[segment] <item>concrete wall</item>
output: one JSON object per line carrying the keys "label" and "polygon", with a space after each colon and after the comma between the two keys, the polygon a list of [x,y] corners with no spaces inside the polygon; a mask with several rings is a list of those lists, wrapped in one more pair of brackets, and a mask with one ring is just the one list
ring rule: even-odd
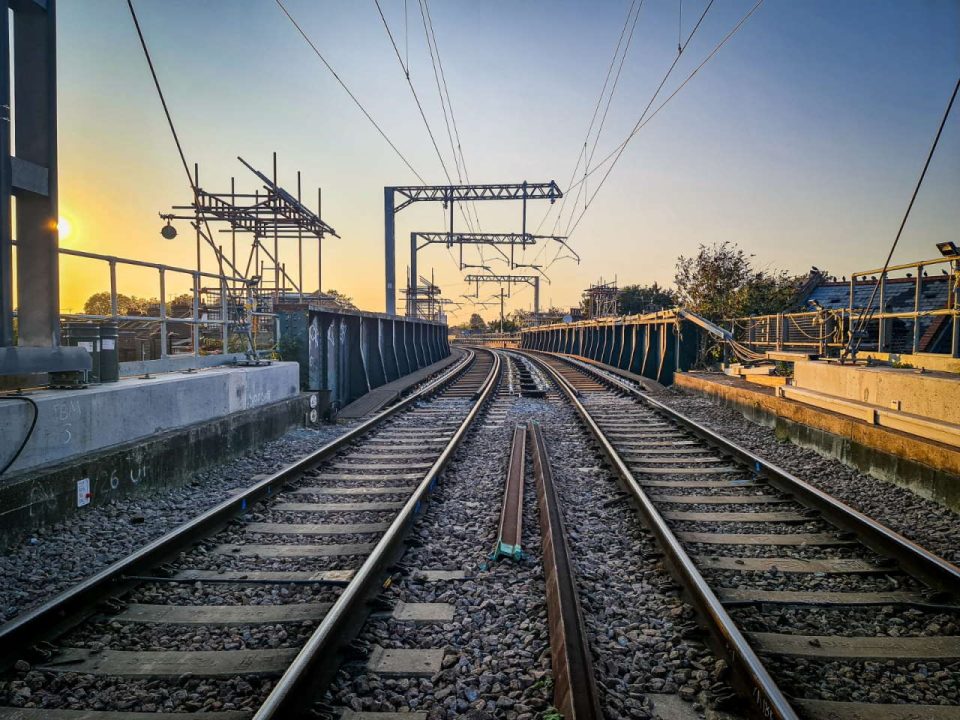
{"label": "concrete wall", "polygon": [[[20,475],[0,486],[0,547],[15,540],[21,532],[46,524],[63,520],[75,514],[125,495],[149,493],[190,481],[197,470],[223,461],[281,436],[291,428],[302,425],[309,408],[309,395],[300,394],[285,400],[234,413],[200,424],[174,429],[122,445],[116,446],[69,461]],[[79,489],[84,480],[89,486],[89,503],[81,506],[78,501]]]}
{"label": "concrete wall", "polygon": [[712,397],[721,403],[736,408],[749,420],[773,429],[777,437],[837,459],[879,479],[908,488],[920,495],[956,510],[960,510],[960,449],[865,422],[776,396],[770,388],[751,386],[741,380],[714,374],[681,373],[676,376],[676,386]]}
{"label": "concrete wall", "polygon": [[[296,363],[283,362],[257,367],[220,367],[189,373],[171,373],[150,379],[126,378],[116,383],[75,390],[45,390],[27,394],[40,408],[36,426],[17,462],[0,480],[0,544],[24,530],[58,520],[123,495],[175,485],[189,479],[196,470],[251,449],[304,423],[310,396],[299,393]],[[32,409],[26,402],[6,400],[0,403],[0,464],[5,463],[24,439],[32,418]]]}
{"label": "concrete wall", "polygon": [[696,360],[700,330],[685,320],[678,323],[672,313],[655,313],[650,315],[615,318],[527,328],[522,331],[521,347],[530,349],[574,355],[603,363],[650,379],[666,385],[672,384],[675,371],[687,371]]}
{"label": "concrete wall", "polygon": [[[37,404],[39,412],[35,429],[20,456],[1,481],[6,481],[21,473],[88,455],[168,431],[194,425],[295,397],[299,394],[297,363],[280,362],[258,367],[217,367],[194,372],[157,375],[150,379],[124,378],[117,382],[73,390],[41,390],[26,394]],[[0,405],[0,463],[5,463],[23,440],[34,413],[26,402],[2,401]]]}
{"label": "concrete wall", "polygon": [[853,400],[951,423],[960,424],[960,376],[944,373],[919,373],[915,370],[884,367],[842,366],[834,363],[816,362],[796,362],[794,373],[794,386],[832,395],[849,400]]}
{"label": "concrete wall", "polygon": [[301,380],[304,389],[329,391],[331,402],[342,408],[369,391],[442,359],[450,354],[446,324],[406,317],[356,311],[312,310],[294,310],[280,313],[281,348],[288,347],[293,349],[290,359],[298,359],[302,365]]}

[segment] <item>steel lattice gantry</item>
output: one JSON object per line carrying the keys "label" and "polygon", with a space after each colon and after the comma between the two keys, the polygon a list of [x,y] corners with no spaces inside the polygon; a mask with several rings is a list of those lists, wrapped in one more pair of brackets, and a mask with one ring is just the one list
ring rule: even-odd
{"label": "steel lattice gantry", "polygon": [[502,285],[505,284],[509,287],[513,284],[524,283],[532,285],[534,289],[534,312],[535,322],[539,323],[539,300],[540,276],[534,275],[498,275],[494,274],[484,275],[475,275],[471,274],[466,276],[464,280],[469,283],[476,283],[477,287],[477,294],[479,297],[479,283],[484,282],[495,282]]}
{"label": "steel lattice gantry", "polygon": [[[385,251],[385,281],[386,313],[396,314],[395,228],[395,214],[414,202],[442,202],[449,210],[449,235],[454,234],[454,205],[459,202],[491,201],[496,200],[518,200],[522,202],[522,235],[526,235],[527,200],[548,200],[552,202],[564,196],[555,181],[544,183],[524,182],[514,184],[476,184],[454,185],[390,186],[384,187]],[[397,205],[397,195],[401,200]]]}
{"label": "steel lattice gantry", "polygon": [[[566,236],[538,235],[526,233],[471,233],[421,232],[410,233],[410,268],[407,292],[408,299],[407,308],[407,315],[416,315],[416,294],[412,279],[418,277],[418,252],[431,244],[442,244],[451,249],[454,245],[459,246],[459,266],[462,271],[468,267],[463,260],[463,245],[490,245],[509,263],[511,271],[519,266],[514,261],[514,249],[518,245],[524,248],[529,245],[534,245],[539,240],[553,240],[561,243],[566,240]],[[500,247],[510,246],[509,256]]]}

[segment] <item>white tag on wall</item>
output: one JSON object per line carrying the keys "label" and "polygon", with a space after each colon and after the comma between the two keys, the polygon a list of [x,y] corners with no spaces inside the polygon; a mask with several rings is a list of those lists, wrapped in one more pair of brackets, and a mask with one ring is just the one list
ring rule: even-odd
{"label": "white tag on wall", "polygon": [[91,500],[90,482],[90,478],[84,478],[77,481],[77,507],[81,507],[89,504]]}

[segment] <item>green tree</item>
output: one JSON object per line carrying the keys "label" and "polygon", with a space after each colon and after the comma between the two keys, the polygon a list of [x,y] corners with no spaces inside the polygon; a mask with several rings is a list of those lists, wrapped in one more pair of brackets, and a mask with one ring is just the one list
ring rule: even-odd
{"label": "green tree", "polygon": [[[136,296],[130,296],[117,293],[117,309],[119,315],[146,315],[150,305],[158,301],[154,299],[141,298]],[[110,293],[105,291],[92,294],[84,303],[84,313],[90,315],[112,315]]]}
{"label": "green tree", "polygon": [[789,307],[795,299],[798,287],[807,278],[796,278],[781,270],[755,269],[751,261],[752,257],[730,241],[708,246],[700,245],[697,255],[691,259],[681,256],[677,260],[675,281],[679,302],[692,311],[708,319],[716,321],[748,315],[770,314],[780,312]]}
{"label": "green tree", "polygon": [[329,289],[325,294],[331,298],[335,302],[344,308],[349,309],[357,309],[353,302],[351,297],[334,289]]}
{"label": "green tree", "polygon": [[468,327],[471,331],[478,332],[485,332],[487,329],[487,324],[479,313],[472,313],[468,322]]}
{"label": "green tree", "polygon": [[619,310],[623,314],[641,314],[674,307],[678,304],[677,292],[660,286],[656,282],[648,286],[636,284],[625,286],[619,290],[618,297]]}

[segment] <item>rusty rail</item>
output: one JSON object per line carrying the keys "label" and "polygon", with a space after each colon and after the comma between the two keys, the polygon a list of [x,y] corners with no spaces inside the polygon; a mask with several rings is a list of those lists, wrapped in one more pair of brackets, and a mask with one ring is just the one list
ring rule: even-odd
{"label": "rusty rail", "polygon": [[598,720],[602,717],[587,636],[583,621],[564,525],[554,487],[552,469],[541,425],[531,422],[528,427],[538,503],[542,544],[542,561],[544,567],[552,667],[554,683],[554,706],[565,720]]}
{"label": "rusty rail", "polygon": [[526,428],[518,425],[515,429],[508,468],[497,543],[491,556],[493,560],[503,557],[509,557],[519,561],[522,555],[522,521],[525,460]]}

